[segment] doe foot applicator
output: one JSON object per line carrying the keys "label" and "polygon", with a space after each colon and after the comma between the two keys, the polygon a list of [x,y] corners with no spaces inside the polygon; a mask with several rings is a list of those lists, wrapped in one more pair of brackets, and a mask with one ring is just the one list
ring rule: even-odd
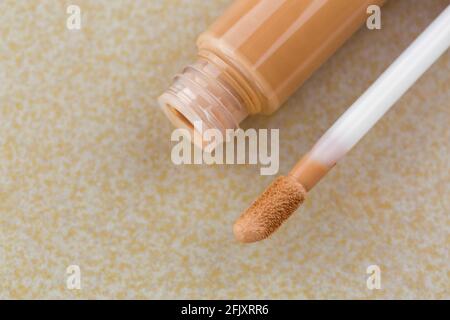
{"label": "doe foot applicator", "polygon": [[245,212],[237,221],[234,226],[234,233],[236,238],[242,242],[253,242],[261,240],[269,236],[286,220],[294,213],[303,202],[308,191],[328,172],[329,168],[313,160],[307,155],[295,166],[287,176],[279,176],[266,190]]}
{"label": "doe foot applicator", "polygon": [[319,140],[310,151],[291,171],[288,176],[276,179],[268,188],[243,214],[236,222],[234,226],[234,232],[237,239],[242,242],[253,242],[261,240],[269,236],[301,205],[307,192],[355,145],[414,83],[450,46],[450,5],[440,15],[395,61],[375,82],[333,125]]}

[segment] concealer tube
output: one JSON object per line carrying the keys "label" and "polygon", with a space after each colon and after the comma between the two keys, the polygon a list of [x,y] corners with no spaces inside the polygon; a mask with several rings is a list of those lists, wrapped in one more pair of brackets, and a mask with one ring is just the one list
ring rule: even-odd
{"label": "concealer tube", "polygon": [[200,35],[197,41],[198,51],[197,61],[186,67],[176,76],[172,85],[158,100],[165,113],[175,126],[189,129],[195,135],[194,123],[201,121],[203,130],[214,128],[220,130],[224,135],[226,129],[237,129],[240,123],[250,114],[270,114],[278,109],[285,100],[349,38],[366,21],[368,5],[382,5],[385,0],[236,0],[221,17],[216,20],[208,30]]}

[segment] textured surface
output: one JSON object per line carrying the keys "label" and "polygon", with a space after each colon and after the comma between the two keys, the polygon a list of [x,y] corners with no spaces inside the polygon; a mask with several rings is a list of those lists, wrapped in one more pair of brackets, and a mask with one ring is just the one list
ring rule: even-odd
{"label": "textured surface", "polygon": [[[273,177],[260,177],[258,166],[174,166],[170,160],[170,135],[172,128],[157,106],[156,97],[170,82],[171,77],[195,56],[194,38],[228,5],[229,0],[143,1],[76,0],[83,13],[83,30],[70,32],[66,28],[66,1],[2,0],[0,7],[0,298],[413,298],[450,298],[449,278],[450,210],[450,56],[448,52],[437,62],[353,151],[311,193],[301,209],[269,240],[251,245],[240,245],[233,239],[232,223],[270,182]],[[447,4],[447,0],[394,0],[383,9],[383,30],[377,31],[361,30],[273,116],[248,119],[244,127],[280,128],[280,173],[285,174],[314,141]],[[366,267],[371,264],[380,265],[382,273],[382,290],[372,292],[366,288]],[[66,288],[66,267],[71,264],[79,265],[82,273],[82,290],[72,292]]]}

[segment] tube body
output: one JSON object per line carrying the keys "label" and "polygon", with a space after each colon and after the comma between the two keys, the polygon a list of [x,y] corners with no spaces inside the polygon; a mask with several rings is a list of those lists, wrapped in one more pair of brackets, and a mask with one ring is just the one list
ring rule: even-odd
{"label": "tube body", "polygon": [[237,128],[240,122],[250,114],[262,113],[269,114],[273,112],[365,22],[367,17],[367,9],[371,4],[381,5],[385,0],[236,0],[224,14],[215,21],[209,29],[199,36],[197,43],[199,51],[197,62],[185,68],[175,79],[173,86],[160,98],[160,102],[166,113],[177,126],[191,127],[195,121],[203,121],[203,128],[216,128],[222,131]]}

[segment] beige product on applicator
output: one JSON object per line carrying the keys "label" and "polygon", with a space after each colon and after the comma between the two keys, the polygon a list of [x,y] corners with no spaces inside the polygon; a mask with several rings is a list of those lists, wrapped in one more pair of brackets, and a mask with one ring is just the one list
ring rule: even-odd
{"label": "beige product on applicator", "polygon": [[368,5],[382,5],[385,0],[237,0],[228,9],[207,31],[200,35],[197,42],[198,50],[198,59],[176,76],[172,85],[159,99],[162,109],[175,126],[188,129],[193,134],[199,134],[194,127],[195,122],[201,121],[203,130],[214,128],[219,130],[224,134],[226,129],[237,129],[240,123],[250,114],[269,114],[277,110],[285,100],[349,38],[366,20]]}
{"label": "beige product on applicator", "polygon": [[243,242],[254,242],[264,239],[274,232],[302,203],[306,194],[376,123],[413,84],[450,46],[450,6],[448,6],[440,16],[427,28],[377,80],[333,125],[319,140],[310,151],[291,171],[288,176],[277,178],[268,188],[235,223],[234,232],[237,239]]}

